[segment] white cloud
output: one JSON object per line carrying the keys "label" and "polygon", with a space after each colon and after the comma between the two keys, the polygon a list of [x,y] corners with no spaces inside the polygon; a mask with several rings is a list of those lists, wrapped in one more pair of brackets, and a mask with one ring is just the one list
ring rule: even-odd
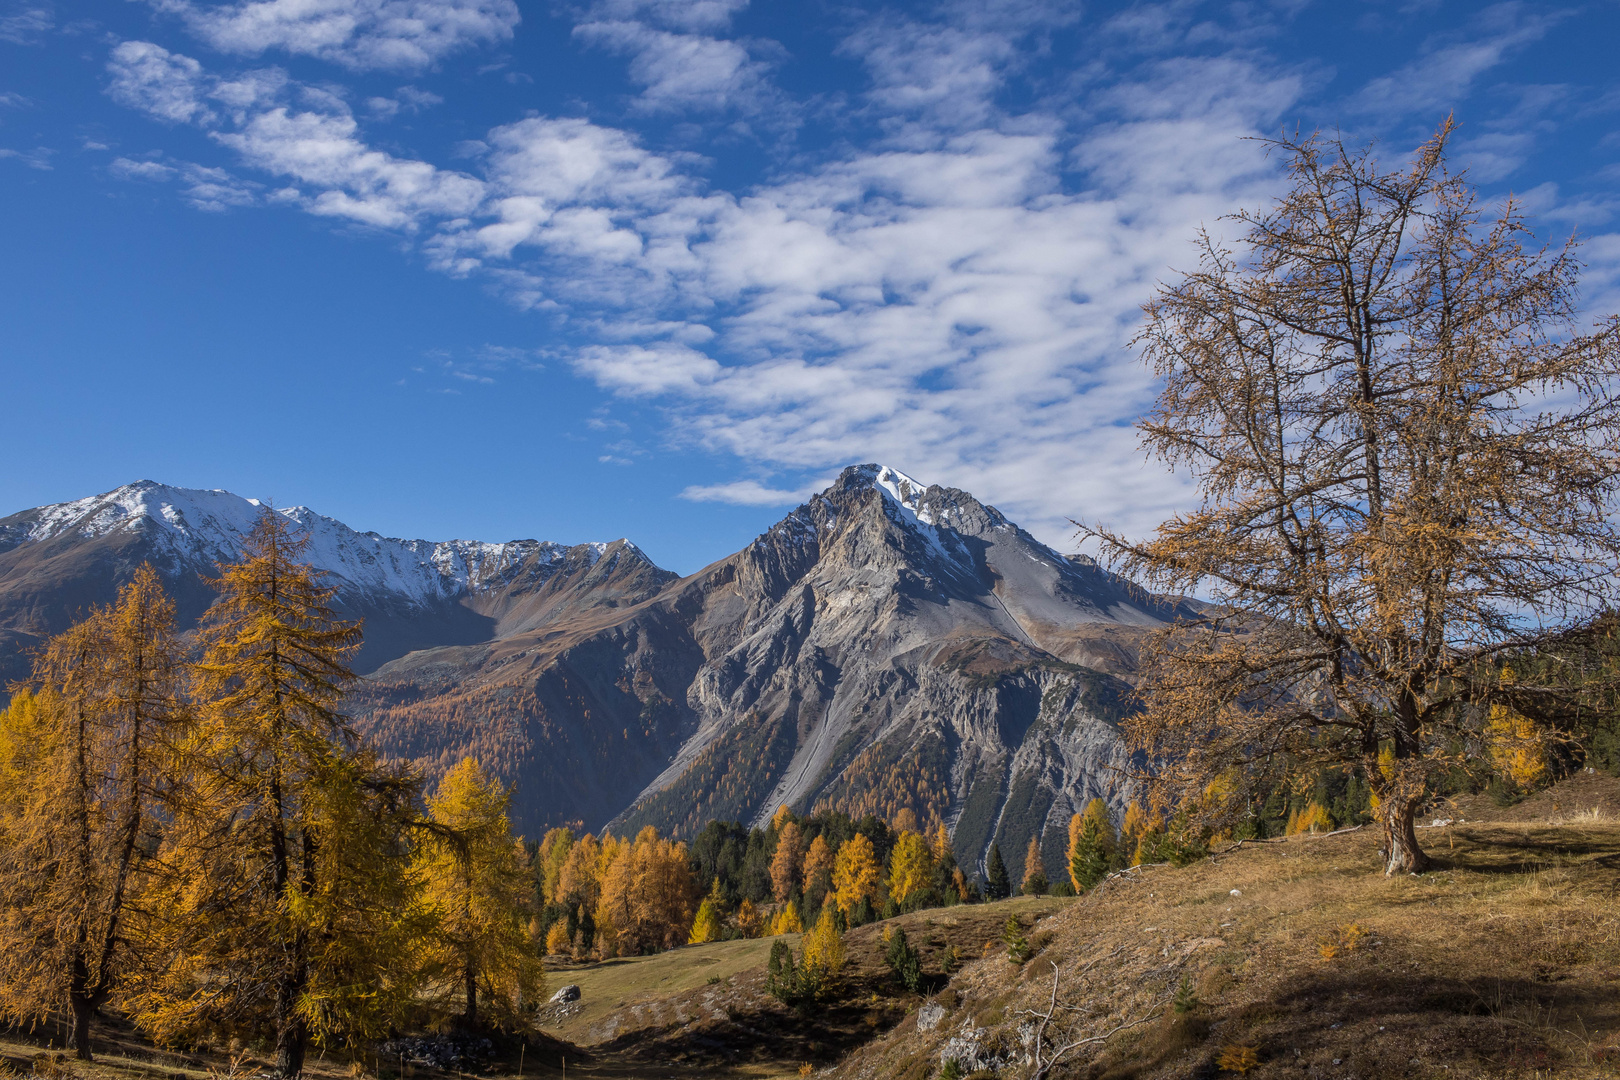
{"label": "white cloud", "polygon": [[11,92],[0,92],[0,107],[11,108],[24,108],[32,105],[32,101],[22,95]]}
{"label": "white cloud", "polygon": [[186,200],[199,209],[214,212],[222,212],[230,208],[254,205],[258,200],[262,185],[243,180],[222,169],[188,163],[181,168],[181,177]]}
{"label": "white cloud", "polygon": [[175,168],[154,160],[135,160],[123,157],[119,157],[112,162],[109,167],[113,174],[121,179],[163,182],[173,179],[177,172]]}
{"label": "white cloud", "polygon": [[141,41],[126,41],[113,48],[108,68],[112,77],[109,91],[114,100],[162,119],[178,123],[209,123],[214,115],[202,99],[207,85],[201,65],[194,59],[171,52],[153,43]]}
{"label": "white cloud", "polygon": [[[1068,537],[1067,516],[1098,518],[1143,531],[1187,499],[1185,485],[1142,463],[1130,421],[1152,401],[1152,381],[1124,350],[1140,304],[1167,267],[1185,261],[1196,225],[1270,193],[1276,165],[1239,137],[1272,129],[1302,91],[1298,75],[1237,56],[1149,66],[1086,99],[1083,125],[1047,111],[1008,117],[995,102],[1009,54],[1005,43],[947,26],[859,44],[874,78],[864,106],[891,137],[791,169],[746,191],[714,190],[696,159],[650,150],[632,133],[586,120],[534,117],[494,128],[470,151],[476,176],[377,150],[342,103],[261,73],[226,83],[183,71],[186,93],[131,95],[138,102],[177,100],[196,117],[217,108],[212,135],[245,165],[291,185],[270,197],[399,232],[419,232],[433,264],[452,274],[483,274],[522,307],[546,306],[564,316],[580,344],[564,361],[610,393],[663,407],[673,440],[735,454],[755,473],[819,476],[849,461],[884,460],[923,478],[973,490],[1056,544]],[[691,489],[686,497],[767,505],[798,498],[800,488],[753,479]],[[458,364],[455,382],[490,377],[488,369]],[[608,459],[628,462],[632,452],[605,446]],[[627,13],[653,26],[645,5]]]}
{"label": "white cloud", "polygon": [[382,228],[413,230],[423,217],[451,217],[472,212],[483,199],[484,185],[471,176],[437,168],[425,162],[399,158],[371,148],[357,137],[358,125],[348,113],[295,112],[283,105],[251,115],[238,131],[217,133],[216,140],[238,152],[246,165],[292,179],[314,191],[303,198],[307,210],[318,215],[339,217]]}
{"label": "white cloud", "polygon": [[514,0],[239,0],[235,3],[206,5],[187,0],[152,0],[157,9],[180,18],[192,33],[218,51],[254,57],[272,49],[315,57],[355,69],[419,70],[458,50],[510,39],[521,15]]}
{"label": "white cloud", "polygon": [[827,482],[820,481],[795,490],[786,490],[769,487],[755,480],[743,480],[723,484],[687,486],[680,494],[681,498],[698,502],[712,502],[748,506],[787,506],[796,505],[806,500],[812,493],[825,487]]}
{"label": "white cloud", "polygon": [[600,20],[638,21],[689,32],[717,32],[728,28],[735,14],[748,6],[748,0],[599,0],[589,8],[585,21]]}
{"label": "white cloud", "polygon": [[770,107],[778,98],[765,79],[770,66],[751,57],[747,47],[735,41],[695,34],[675,33],[630,21],[589,22],[574,28],[575,38],[631,58],[629,72],[631,80],[644,88],[636,103],[645,112],[720,111],[732,110],[753,114]]}
{"label": "white cloud", "polygon": [[581,349],[574,360],[574,368],[606,387],[630,396],[653,396],[671,394],[695,394],[720,376],[721,366],[709,356],[685,346],[667,342],[646,346],[591,346]]}
{"label": "white cloud", "polygon": [[993,98],[1003,83],[1006,65],[1016,57],[1014,43],[1007,35],[987,27],[919,24],[907,21],[879,20],[850,36],[842,47],[844,52],[861,57],[874,81],[868,97],[880,111],[893,114],[927,114],[931,120],[954,129],[985,123],[994,113]]}
{"label": "white cloud", "polygon": [[15,160],[30,168],[42,171],[51,171],[52,167],[50,160],[55,153],[53,149],[42,147],[36,147],[30,150],[20,150],[8,148],[0,148],[0,159]]}
{"label": "white cloud", "polygon": [[188,162],[167,163],[156,158],[138,159],[119,157],[108,166],[111,173],[120,179],[134,181],[167,182],[179,178],[185,200],[198,209],[220,213],[230,208],[253,205],[258,202],[262,185],[236,177],[225,170]]}
{"label": "white cloud", "polygon": [[53,11],[48,5],[19,6],[8,13],[0,16],[0,40],[25,45],[35,44],[54,27]]}

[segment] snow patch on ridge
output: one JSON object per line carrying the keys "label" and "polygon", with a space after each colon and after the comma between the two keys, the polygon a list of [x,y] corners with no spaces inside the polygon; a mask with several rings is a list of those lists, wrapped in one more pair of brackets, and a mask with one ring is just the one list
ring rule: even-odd
{"label": "snow patch on ridge", "polygon": [[[341,591],[390,596],[421,604],[496,587],[511,581],[529,563],[544,576],[567,555],[568,547],[548,541],[522,540],[505,543],[458,540],[439,542],[390,538],[372,532],[362,533],[300,505],[275,510],[298,526],[298,534],[309,541],[304,557],[311,565],[334,576]],[[265,504],[224,491],[177,488],[143,480],[106,494],[39,508],[20,540],[25,543],[41,543],[69,535],[93,539],[121,532],[143,532],[173,561],[207,569],[239,557],[242,539],[250,530]],[[609,544],[585,544],[587,565],[594,567]]]}

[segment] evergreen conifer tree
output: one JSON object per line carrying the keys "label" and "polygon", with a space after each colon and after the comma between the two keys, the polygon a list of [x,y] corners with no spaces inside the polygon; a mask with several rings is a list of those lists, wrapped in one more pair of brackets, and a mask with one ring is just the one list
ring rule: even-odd
{"label": "evergreen conifer tree", "polygon": [[986,898],[990,900],[998,900],[1007,898],[1011,891],[1010,879],[997,843],[992,842],[987,862],[987,879],[985,891]]}

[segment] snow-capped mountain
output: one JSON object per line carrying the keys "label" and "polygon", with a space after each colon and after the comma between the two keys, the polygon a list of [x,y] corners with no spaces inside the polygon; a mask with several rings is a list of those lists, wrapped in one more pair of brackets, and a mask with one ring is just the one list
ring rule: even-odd
{"label": "snow-capped mountain", "polygon": [[[373,532],[362,533],[302,505],[274,510],[298,526],[296,534],[307,542],[304,560],[332,576],[342,595],[368,594],[424,604],[507,585],[519,572],[543,573],[561,561],[570,548],[550,541],[521,540],[504,543],[458,540],[437,542],[388,538]],[[143,480],[101,495],[40,508],[0,520],[0,553],[24,544],[41,544],[65,538],[93,540],[119,534],[144,537],[172,568],[210,568],[239,557],[242,540],[266,506],[263,502],[224,491],[179,488]],[[595,561],[607,547],[607,543],[582,544]]]}
{"label": "snow-capped mountain", "polygon": [[[169,580],[184,619],[195,619],[213,598],[203,582],[241,554],[242,542],[266,504],[225,491],[180,488],[143,480],[101,495],[25,511],[0,520],[0,670],[13,679],[22,673],[19,652],[66,625],[91,603],[106,603],[141,562],[150,561]],[[307,543],[303,559],[325,573],[345,614],[366,620],[366,644],[356,662],[363,671],[413,649],[489,639],[505,617],[540,606],[550,611],[566,584],[595,586],[627,565],[650,574],[645,593],[675,576],[659,570],[628,540],[568,546],[549,541],[519,540],[503,543],[398,539],[358,530],[302,506],[273,509],[296,525],[294,533]]]}

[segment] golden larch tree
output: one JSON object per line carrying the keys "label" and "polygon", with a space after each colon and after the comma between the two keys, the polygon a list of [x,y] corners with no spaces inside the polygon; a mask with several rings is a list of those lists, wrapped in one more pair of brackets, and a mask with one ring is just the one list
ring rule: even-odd
{"label": "golden larch tree", "polygon": [[802,876],[804,894],[808,898],[818,903],[831,887],[832,877],[835,864],[834,853],[824,837],[818,834],[812,841],[805,853]]}
{"label": "golden larch tree", "polygon": [[883,875],[871,840],[863,834],[857,833],[839,847],[832,874],[833,900],[846,917],[852,914],[863,898],[874,908],[879,907],[879,893]]}
{"label": "golden larch tree", "polygon": [[266,508],[245,540],[241,561],[224,567],[214,586],[219,594],[200,631],[201,658],[194,667],[195,731],[179,753],[183,777],[159,858],[165,867],[163,889],[152,901],[154,928],[168,961],[130,997],[134,1018],[164,1043],[194,1037],[201,1031],[273,1031],[276,1075],[287,1080],[300,1075],[310,1040],[372,1038],[396,1019],[414,992],[413,946],[422,928],[409,868],[408,831],[415,819],[420,785],[414,777],[383,766],[360,745],[340,708],[345,687],[355,678],[346,661],[361,639],[358,625],[336,619],[331,592],[299,558],[307,542],[294,537],[284,516]]}
{"label": "golden larch tree", "polygon": [[512,795],[473,758],[466,758],[446,774],[427,803],[428,819],[420,830],[414,868],[423,884],[423,899],[433,924],[422,946],[426,999],[444,1012],[459,1013],[459,1024],[473,1030],[484,1020],[510,1031],[525,1030],[544,988],[544,971],[526,931],[532,885],[519,842],[511,833],[508,811]]}
{"label": "golden larch tree", "polygon": [[924,837],[914,831],[901,834],[891,853],[888,893],[897,904],[905,904],[907,899],[932,888],[935,882],[935,861],[933,853]]}
{"label": "golden larch tree", "polygon": [[59,1009],[72,1015],[72,1041],[80,1061],[92,1059],[90,1018],[126,986],[138,965],[150,960],[139,918],[154,868],[149,843],[167,817],[174,743],[183,738],[189,713],[182,697],[185,669],[174,626],[174,608],[151,565],[142,565],[111,607],[97,608],[82,622],[50,640],[34,665],[33,676],[6,711],[0,739],[0,771],[7,783],[0,810],[0,1014],[19,1024]]}
{"label": "golden larch tree", "polygon": [[801,831],[797,823],[787,820],[782,823],[778,830],[777,847],[772,859],[770,873],[774,897],[778,903],[785,903],[800,884],[800,873],[803,856]]}
{"label": "golden larch tree", "polygon": [[819,997],[830,997],[835,994],[846,960],[846,950],[842,933],[838,928],[834,915],[833,905],[824,906],[815,926],[801,940],[801,960]]}
{"label": "golden larch tree", "polygon": [[561,871],[575,840],[572,830],[566,827],[547,830],[538,848],[538,889],[542,904],[561,903],[558,889]]}
{"label": "golden larch tree", "polygon": [[804,928],[800,913],[795,903],[790,901],[784,905],[773,915],[767,932],[768,936],[777,936],[794,933],[802,933]]}
{"label": "golden larch tree", "polygon": [[1211,597],[1207,618],[1158,631],[1143,652],[1144,711],[1124,721],[1129,745],[1146,756],[1156,807],[1186,810],[1193,824],[1218,832],[1235,827],[1261,795],[1304,771],[1352,766],[1377,797],[1387,875],[1425,869],[1413,821],[1441,775],[1481,753],[1481,733],[1492,705],[1507,705],[1526,717],[1549,716],[1570,688],[1503,683],[1502,662],[1540,650],[1616,603],[1620,542],[1620,320],[1612,316],[1585,330],[1575,304],[1580,266],[1573,247],[1539,249],[1515,200],[1488,215],[1463,177],[1446,167],[1450,120],[1406,163],[1386,170],[1370,151],[1316,136],[1274,140],[1292,184],[1268,210],[1237,213],[1234,248],[1200,234],[1200,267],[1159,289],[1135,342],[1163,387],[1141,430],[1145,448],[1196,481],[1202,502],[1142,542],[1092,527],[1114,567],[1167,594]]}
{"label": "golden larch tree", "polygon": [[633,842],[623,845],[603,880],[599,908],[612,928],[619,953],[638,955],[675,947],[686,942],[697,904],[697,886],[690,869],[685,844],[659,838],[651,825],[644,827]]}
{"label": "golden larch tree", "polygon": [[600,898],[600,866],[602,859],[602,846],[594,835],[586,833],[570,846],[558,872],[554,901],[583,913],[594,911]]}
{"label": "golden larch tree", "polygon": [[1044,895],[1049,887],[1040,846],[1039,836],[1032,836],[1026,849],[1024,872],[1021,884],[1021,892],[1026,895]]}

